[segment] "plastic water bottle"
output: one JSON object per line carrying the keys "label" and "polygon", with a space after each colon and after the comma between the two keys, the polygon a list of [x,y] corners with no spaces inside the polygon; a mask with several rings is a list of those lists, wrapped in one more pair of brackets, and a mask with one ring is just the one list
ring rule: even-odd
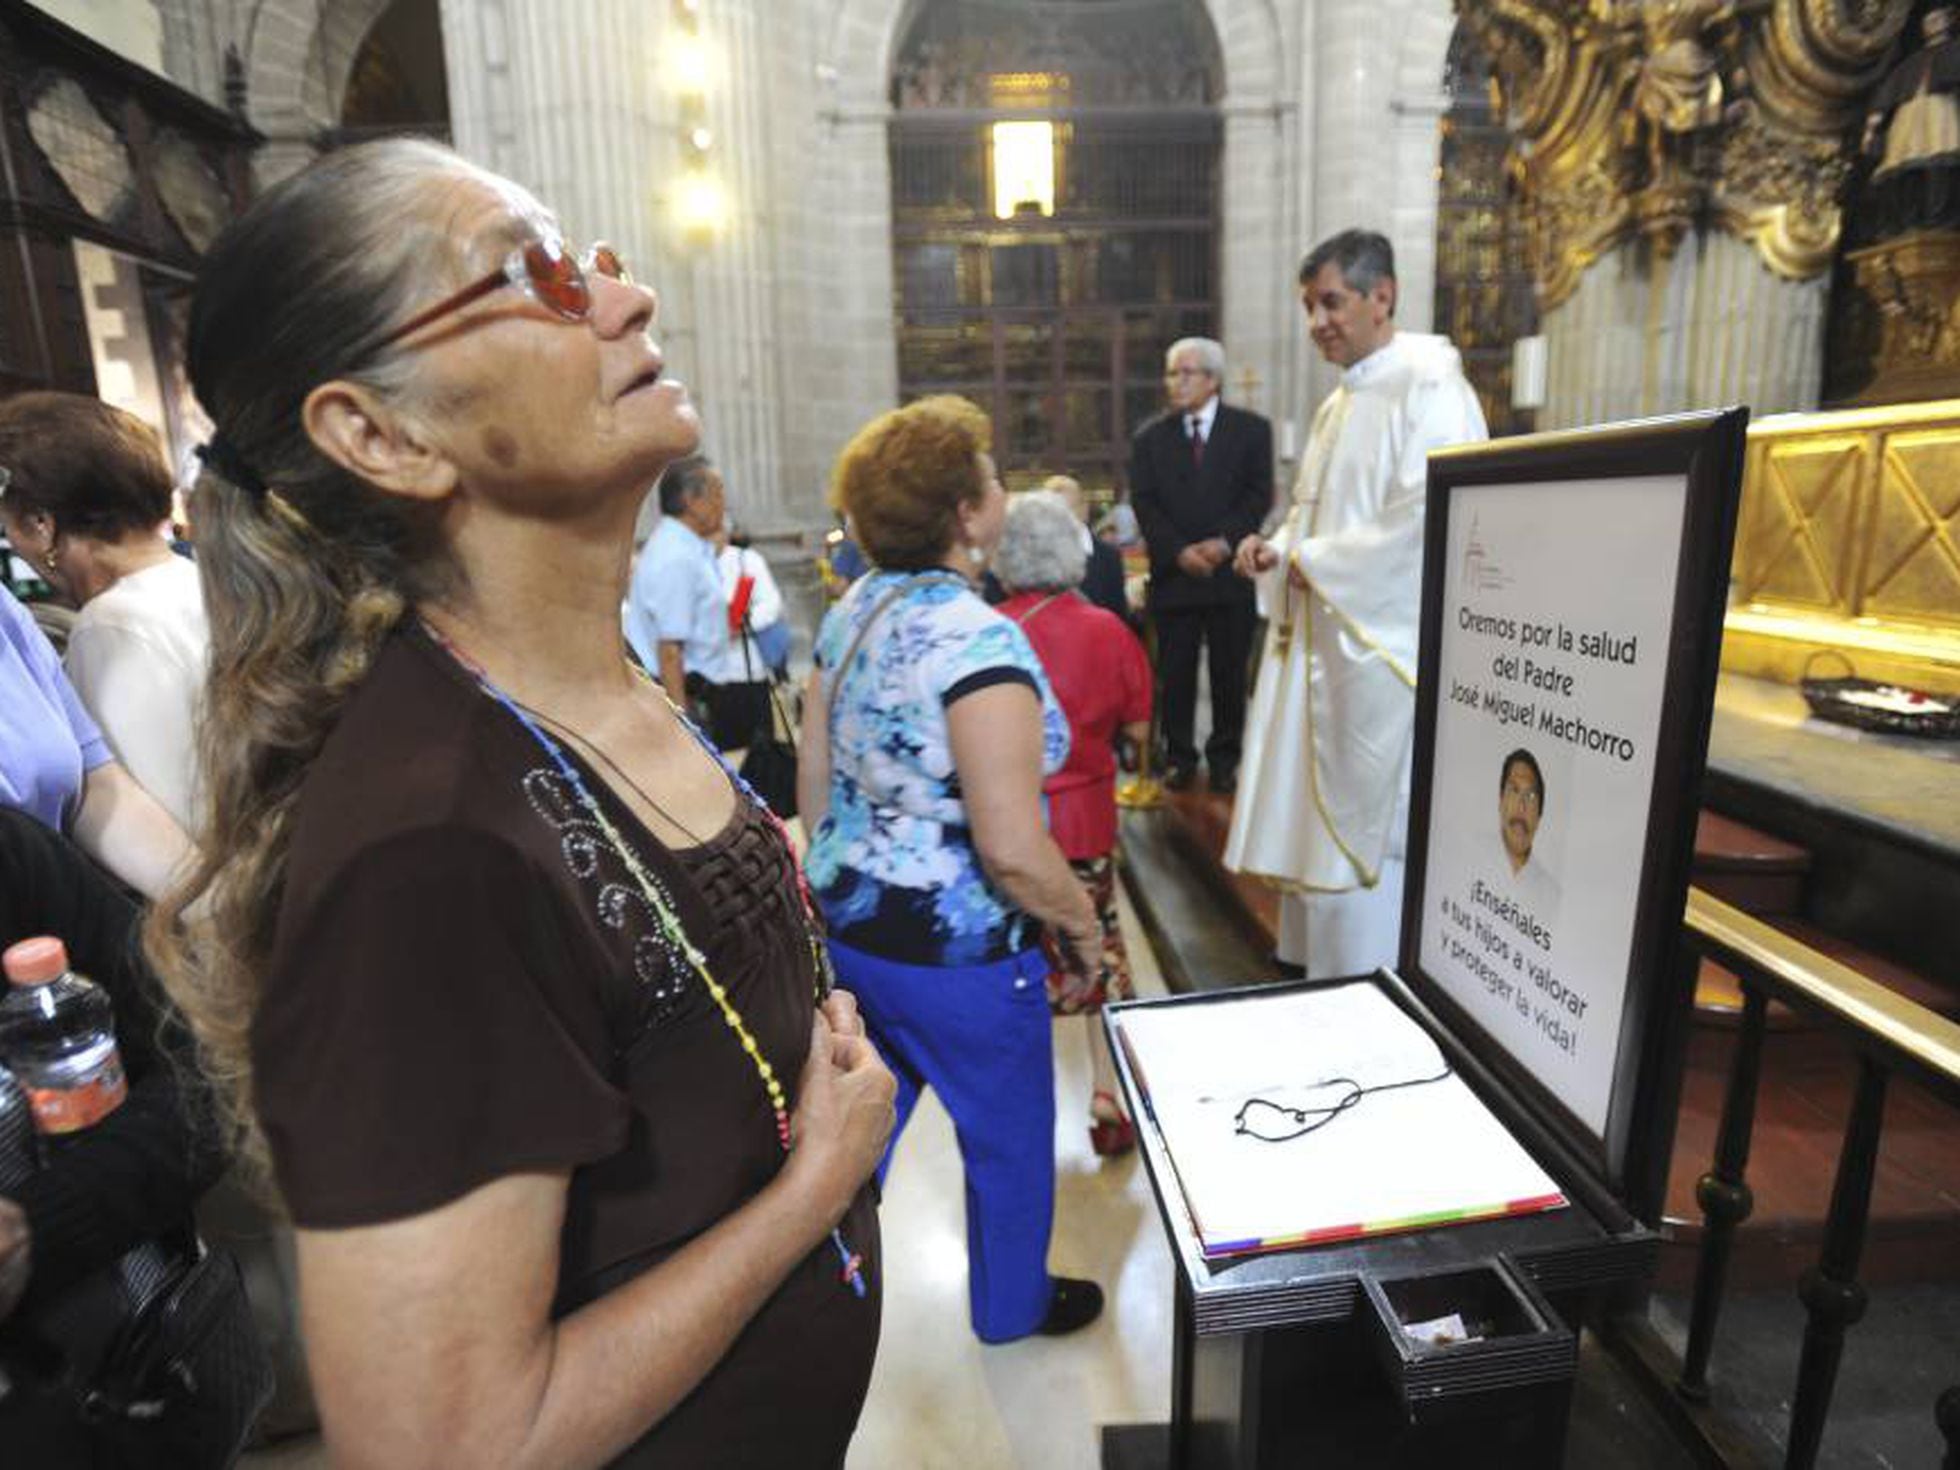
{"label": "plastic water bottle", "polygon": [[0,1062],[12,1071],[27,1095],[36,1130],[45,1137],[72,1135],[95,1125],[121,1105],[128,1090],[115,1035],[112,1003],[104,991],[70,970],[65,946],[55,937],[39,937],[15,943],[0,958],[9,987],[0,1004]]}

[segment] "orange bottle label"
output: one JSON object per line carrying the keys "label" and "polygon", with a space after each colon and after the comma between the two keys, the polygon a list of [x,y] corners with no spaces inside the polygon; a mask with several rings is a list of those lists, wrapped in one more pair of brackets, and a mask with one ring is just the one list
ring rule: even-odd
{"label": "orange bottle label", "polygon": [[127,1084],[118,1053],[113,1049],[92,1074],[72,1085],[59,1088],[25,1087],[37,1131],[45,1135],[60,1135],[79,1131],[93,1126],[118,1108],[127,1096]]}

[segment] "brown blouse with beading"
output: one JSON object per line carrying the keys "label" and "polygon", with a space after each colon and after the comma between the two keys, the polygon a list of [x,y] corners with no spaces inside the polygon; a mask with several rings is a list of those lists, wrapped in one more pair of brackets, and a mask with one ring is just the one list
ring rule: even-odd
{"label": "brown blouse with beading", "polygon": [[[661,1261],[763,1188],[783,1163],[768,1098],[755,1069],[598,826],[530,734],[418,629],[392,637],[309,772],[299,806],[273,954],[252,1036],[258,1102],[282,1191],[298,1225],[319,1230],[417,1215],[511,1172],[569,1170],[556,1309],[567,1313]],[[828,1240],[791,1274],[704,1382],[620,1463],[835,1466],[857,1421],[877,1340],[882,1275],[874,1208],[867,1188],[843,1222],[847,1240],[867,1258],[872,1294],[860,1300],[843,1287]],[[639,858],[791,1092],[808,1049],[816,984],[791,858],[771,824],[744,799],[726,829],[695,849],[662,848],[589,768],[582,780]]]}

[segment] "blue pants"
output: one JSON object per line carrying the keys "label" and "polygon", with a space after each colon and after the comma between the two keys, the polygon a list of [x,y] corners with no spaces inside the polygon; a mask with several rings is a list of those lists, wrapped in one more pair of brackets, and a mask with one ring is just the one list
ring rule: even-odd
{"label": "blue pants", "polygon": [[1046,1263],[1055,1194],[1052,1026],[1043,983],[1048,967],[1039,949],[979,967],[943,968],[891,962],[832,941],[829,948],[839,981],[856,996],[869,1036],[897,1078],[897,1120],[880,1173],[881,1182],[922,1088],[934,1087],[953,1122],[965,1170],[970,1312],[974,1332],[985,1342],[1002,1342],[1029,1335],[1041,1324],[1053,1290]]}

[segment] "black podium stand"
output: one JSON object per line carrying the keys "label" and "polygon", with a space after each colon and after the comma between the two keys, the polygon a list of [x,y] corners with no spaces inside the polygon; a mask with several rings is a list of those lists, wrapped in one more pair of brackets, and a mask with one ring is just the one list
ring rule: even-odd
{"label": "black podium stand", "polygon": [[[1271,1467],[1429,1465],[1454,1452],[1469,1422],[1498,1458],[1470,1461],[1521,1467],[1558,1465],[1576,1359],[1576,1328],[1595,1296],[1644,1281],[1654,1265],[1658,1240],[1549,1129],[1508,1109],[1505,1089],[1392,972],[1382,972],[1373,981],[1428,1031],[1456,1071],[1510,1127],[1567,1192],[1568,1209],[1221,1261],[1207,1260],[1191,1226],[1163,1135],[1146,1123],[1139,1144],[1173,1244],[1176,1289],[1171,1427],[1161,1440],[1136,1435],[1140,1449],[1105,1446],[1108,1470],[1148,1464],[1242,1470]],[[1396,1332],[1396,1323],[1423,1320],[1459,1310],[1499,1329],[1485,1341],[1423,1351]],[[1298,983],[1122,1004],[1117,1010],[1230,1003],[1241,996],[1315,987]],[[1126,1096],[1149,1118],[1134,1071],[1119,1041],[1114,1049]]]}
{"label": "black podium stand", "polygon": [[[1421,1028],[1468,1087],[1566,1194],[1566,1208],[1225,1258],[1206,1256],[1173,1154],[1124,1034],[1126,1016],[1222,1005],[1353,981],[1298,982],[1111,1005],[1103,1019],[1175,1262],[1172,1424],[1104,1431],[1105,1470],[1165,1466],[1212,1470],[1461,1464],[1548,1468],[1561,1464],[1580,1329],[1604,1299],[1639,1290],[1652,1273],[1694,977],[1679,942],[1700,775],[1706,750],[1747,412],[1734,410],[1468,447],[1431,456],[1421,650],[1401,959],[1366,978]],[[1468,799],[1438,794],[1438,770],[1489,769],[1485,744],[1525,739],[1569,742],[1573,716],[1605,731],[1564,752],[1554,795],[1573,811],[1567,881],[1612,869],[1620,875],[1627,942],[1603,961],[1588,931],[1566,929],[1572,988],[1590,984],[1599,1015],[1617,1011],[1617,1027],[1597,1039],[1599,1065],[1611,1071],[1603,1103],[1560,1052],[1558,1076],[1511,1015],[1533,999],[1493,1001],[1500,985],[1475,986],[1437,957],[1450,953],[1451,897],[1469,878],[1449,868],[1464,853],[1488,855],[1450,830]],[[1590,491],[1602,505],[1641,505],[1648,490],[1679,505],[1654,518],[1671,566],[1620,570],[1653,579],[1661,599],[1642,635],[1591,642],[1602,671],[1585,666],[1572,637],[1574,709],[1548,705],[1533,724],[1461,697],[1465,668],[1505,670],[1504,651],[1472,641],[1505,620],[1459,609],[1526,608],[1510,625],[1531,627],[1532,570],[1546,549],[1468,529],[1519,523],[1519,497],[1543,490],[1547,533]],[[1608,720],[1617,649],[1627,667],[1647,659],[1638,701],[1652,718]],[[1452,1312],[1477,1325],[1473,1339],[1431,1347],[1403,1329]],[[1542,623],[1554,652],[1572,619],[1551,588]],[[1615,805],[1611,783],[1631,779],[1607,760],[1639,770],[1638,792]],[[1596,911],[1567,893],[1566,913]]]}

